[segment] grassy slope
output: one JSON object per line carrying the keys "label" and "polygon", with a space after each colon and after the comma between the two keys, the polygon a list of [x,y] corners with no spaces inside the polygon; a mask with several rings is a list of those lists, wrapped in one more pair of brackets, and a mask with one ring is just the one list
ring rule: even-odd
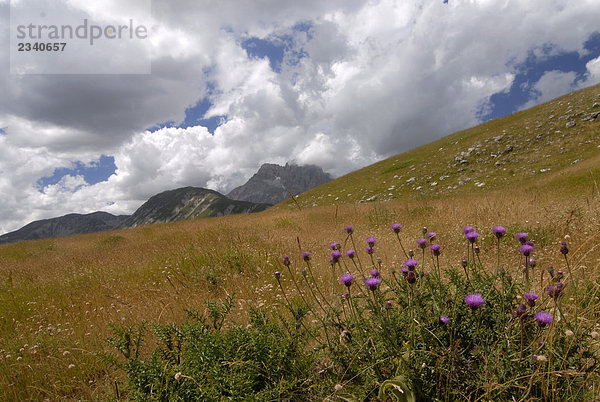
{"label": "grassy slope", "polygon": [[[115,398],[114,381],[126,393],[124,375],[105,366],[96,353],[110,350],[103,341],[111,333],[109,323],[129,325],[144,320],[155,322],[183,321],[186,308],[204,309],[204,302],[235,292],[237,305],[233,315],[243,320],[248,304],[272,306],[279,297],[271,273],[284,268],[279,264],[282,255],[289,254],[297,265],[299,249],[313,251],[316,270],[324,283],[331,280],[327,261],[329,241],[344,241],[343,226],[353,223],[359,241],[372,234],[378,238],[377,252],[387,270],[401,259],[388,227],[394,220],[405,225],[402,234],[405,244],[413,245],[423,226],[435,231],[443,248],[441,264],[456,264],[463,256],[462,225],[472,224],[481,232],[482,260],[495,264],[495,242],[488,229],[497,223],[508,227],[510,236],[524,229],[535,239],[538,266],[562,266],[556,243],[566,235],[571,237],[574,270],[583,278],[598,280],[600,195],[597,190],[599,154],[598,146],[600,121],[582,123],[577,116],[575,129],[564,130],[565,121],[559,119],[569,107],[589,111],[600,90],[597,86],[560,99],[546,105],[455,134],[348,175],[303,195],[297,200],[305,205],[328,204],[299,211],[292,205],[253,215],[223,217],[149,226],[113,232],[27,242],[0,246],[0,400],[84,398]],[[497,169],[485,152],[473,157],[463,172],[448,164],[460,152],[479,142],[488,153],[509,143],[491,140],[504,130],[513,137],[510,143],[526,146],[505,156],[518,160]],[[515,274],[519,265],[518,248],[513,238],[502,243],[505,267]],[[391,197],[398,198],[386,203],[352,203],[365,195],[380,194],[379,200]],[[423,186],[422,192],[402,183],[415,175],[414,187]],[[452,190],[446,188],[468,178],[472,180]],[[539,133],[550,133],[541,140],[533,140]],[[485,181],[485,187],[475,187],[474,181]],[[441,183],[436,186],[425,186],[427,180]],[[588,312],[587,317],[596,317],[596,310]],[[550,172],[538,173],[542,168],[550,168]],[[573,159],[584,160],[571,166]],[[535,130],[539,120],[543,129]],[[284,274],[284,286],[290,285]],[[438,178],[449,173],[449,179]],[[395,190],[387,190],[395,182]]]}
{"label": "grassy slope", "polygon": [[[356,171],[302,194],[297,200],[301,207],[359,202],[375,196],[380,200],[401,199],[427,199],[501,190],[520,185],[544,187],[548,185],[562,187],[561,183],[569,180],[569,186],[576,185],[588,186],[592,181],[589,171],[598,176],[598,163],[579,163],[592,160],[597,162],[600,155],[600,117],[591,122],[581,120],[591,113],[600,112],[600,107],[592,107],[596,103],[600,103],[600,86],[593,86],[530,109],[459,132]],[[463,157],[469,164],[459,164],[456,159],[464,152],[468,154],[470,148],[470,156]],[[288,201],[281,207],[294,208],[293,202]],[[577,124],[571,128],[565,128],[571,120]],[[511,146],[513,151],[504,152]],[[572,183],[571,177],[578,178]]]}

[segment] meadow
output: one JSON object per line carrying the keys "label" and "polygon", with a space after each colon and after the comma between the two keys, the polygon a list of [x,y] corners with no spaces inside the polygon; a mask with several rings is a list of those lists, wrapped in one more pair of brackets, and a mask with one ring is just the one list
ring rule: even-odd
{"label": "meadow", "polygon": [[[369,236],[377,237],[377,257],[382,259],[381,272],[389,278],[391,267],[399,268],[405,258],[389,226],[396,221],[404,225],[400,236],[406,248],[414,248],[424,226],[437,233],[437,242],[444,248],[439,258],[441,267],[460,267],[461,260],[466,257],[462,227],[469,224],[479,231],[480,258],[484,266],[495,269],[497,257],[492,227],[502,225],[508,229],[507,237],[500,245],[503,267],[517,277],[523,261],[514,234],[526,231],[535,242],[535,257],[538,268],[533,286],[539,293],[550,278],[545,271],[548,264],[565,271],[559,242],[568,238],[573,276],[579,283],[580,300],[594,300],[580,307],[578,317],[589,333],[599,325],[597,319],[600,197],[595,191],[583,197],[566,194],[562,197],[528,191],[511,191],[445,200],[420,200],[324,207],[300,211],[279,211],[151,226],[115,232],[19,243],[0,247],[0,263],[2,310],[0,375],[2,398],[6,400],[41,399],[105,399],[128,398],[127,373],[108,364],[102,353],[108,353],[119,359],[119,353],[106,340],[114,334],[111,326],[135,326],[144,321],[154,324],[182,323],[189,319],[185,309],[208,312],[207,301],[216,302],[234,294],[233,305],[224,326],[244,325],[249,319],[249,311],[254,308],[286,315],[285,300],[273,275],[280,270],[286,289],[291,286],[290,278],[281,262],[284,255],[290,255],[296,271],[302,269],[300,251],[310,251],[316,279],[327,292],[335,282],[341,295],[345,288],[331,274],[329,242],[346,240],[344,226],[353,225],[359,243]],[[574,287],[566,277],[565,299],[575,303]],[[157,341],[148,336],[142,353],[149,355]],[[590,392],[597,396],[598,383],[590,382]],[[366,263],[364,250],[356,246]]]}
{"label": "meadow", "polygon": [[[435,400],[592,400],[600,395],[600,382],[597,373],[599,318],[600,207],[598,121],[578,122],[577,133],[567,137],[555,133],[551,144],[540,144],[535,128],[549,123],[534,123],[548,115],[561,116],[576,105],[590,111],[600,89],[595,87],[528,111],[482,125],[350,174],[261,213],[153,225],[118,231],[0,245],[0,400],[240,399],[244,396],[264,400],[412,400],[428,396]],[[508,167],[485,157],[498,136],[526,126],[523,119],[532,120],[532,129],[521,133]],[[527,233],[534,250],[526,260],[516,233]],[[456,162],[455,155],[479,142],[468,165]],[[418,265],[413,274],[402,274],[411,248]],[[484,300],[483,306],[471,308],[464,298],[477,292]],[[364,282],[375,268],[381,281],[371,291]],[[462,228],[471,225],[479,235],[471,246]],[[331,242],[339,242],[341,256],[331,265]],[[491,230],[498,225],[507,229],[500,242]],[[367,254],[367,237],[376,237],[373,255]],[[340,282],[342,274],[354,275],[349,288]],[[445,190],[431,183],[448,175]],[[524,297],[527,292],[539,296],[532,307]],[[552,318],[541,323],[535,316],[542,310]],[[546,287],[562,283],[560,295]],[[350,248],[356,250],[356,261],[345,254]],[[442,246],[438,257],[430,248],[435,244]],[[416,241],[423,237],[428,242],[422,250]],[[390,229],[396,223],[403,225],[397,234]],[[303,260],[302,252],[311,252],[310,261]],[[375,195],[374,202],[358,202]],[[564,240],[569,253],[560,252]],[[352,237],[344,230],[352,224]]]}

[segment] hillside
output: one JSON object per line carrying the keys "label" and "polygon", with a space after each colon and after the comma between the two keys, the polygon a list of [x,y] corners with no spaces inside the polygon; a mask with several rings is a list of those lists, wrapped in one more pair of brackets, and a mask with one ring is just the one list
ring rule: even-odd
{"label": "hillside", "polygon": [[157,223],[163,223],[207,217],[214,217],[242,213],[258,212],[268,208],[269,204],[257,204],[249,202],[231,200],[215,191],[201,188],[186,187],[163,192],[152,197],[119,226],[123,228],[128,228]]}
{"label": "hillside", "polygon": [[0,243],[8,243],[25,240],[31,240],[90,233],[111,230],[117,228],[129,216],[117,216],[104,212],[95,212],[88,214],[70,214],[60,217],[36,221],[32,222],[18,230],[0,236]]}
{"label": "hillside", "polygon": [[[561,187],[565,179],[582,184],[591,183],[590,169],[597,170],[597,160],[600,154],[600,84],[567,95],[530,109],[476,126],[387,159],[346,175],[301,195],[297,200],[301,207],[397,199],[428,199],[506,189],[520,183],[532,186],[548,185]],[[287,201],[281,207],[296,208],[292,202]]]}

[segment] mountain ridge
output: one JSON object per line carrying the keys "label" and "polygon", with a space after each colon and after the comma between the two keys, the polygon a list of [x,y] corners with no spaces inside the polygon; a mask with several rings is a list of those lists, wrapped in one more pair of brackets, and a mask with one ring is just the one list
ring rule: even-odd
{"label": "mountain ridge", "polygon": [[245,184],[234,189],[227,194],[227,197],[237,200],[261,203],[277,204],[289,198],[289,194],[297,195],[332,180],[331,176],[316,165],[299,165],[286,163],[285,166],[269,163],[264,163],[259,169]]}

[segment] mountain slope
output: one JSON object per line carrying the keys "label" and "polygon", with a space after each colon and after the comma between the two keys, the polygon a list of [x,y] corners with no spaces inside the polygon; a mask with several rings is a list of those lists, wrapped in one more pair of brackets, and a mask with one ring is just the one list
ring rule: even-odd
{"label": "mountain slope", "polygon": [[287,164],[284,166],[273,164],[263,164],[259,169],[256,174],[251,177],[248,182],[243,185],[232,190],[227,196],[231,199],[262,203],[276,204],[289,198],[288,191],[295,195],[306,191],[329,181],[332,179],[330,175],[326,173],[319,167],[312,165],[299,166]]}
{"label": "mountain slope", "polygon": [[249,202],[232,200],[215,191],[201,188],[186,187],[163,192],[152,197],[119,226],[125,228],[149,224],[170,222],[207,217],[212,217],[242,213],[258,212],[268,208],[270,204],[258,204]]}
{"label": "mountain slope", "polygon": [[[397,199],[427,199],[509,189],[519,186],[532,187],[544,185],[560,189],[575,185],[593,184],[594,177],[600,174],[597,163],[592,162],[600,157],[600,84],[564,96],[538,106],[458,132],[433,142],[392,157],[341,177],[297,197],[297,201],[301,207]],[[277,208],[296,208],[295,204],[287,201]]]}
{"label": "mountain slope", "polygon": [[18,230],[0,236],[0,243],[7,243],[25,240],[30,240],[90,233],[111,230],[116,228],[129,216],[117,216],[104,212],[95,212],[88,214],[70,214],[60,217],[36,221],[32,222]]}

